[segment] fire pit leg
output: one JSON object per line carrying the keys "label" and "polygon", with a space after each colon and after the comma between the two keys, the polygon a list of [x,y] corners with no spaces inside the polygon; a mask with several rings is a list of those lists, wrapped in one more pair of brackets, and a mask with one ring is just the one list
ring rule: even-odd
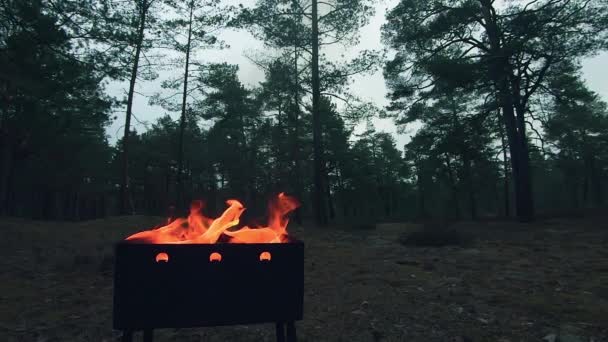
{"label": "fire pit leg", "polygon": [[132,342],[133,338],[133,331],[128,330],[124,330],[122,333],[122,335],[121,342]]}
{"label": "fire pit leg", "polygon": [[287,342],[296,342],[297,340],[296,333],[295,322],[293,321],[287,323]]}
{"label": "fire pit leg", "polygon": [[145,329],[143,335],[143,341],[146,342],[153,342],[153,330],[151,329]]}
{"label": "fire pit leg", "polygon": [[277,322],[276,325],[276,341],[279,342],[285,342],[285,333],[284,324],[281,322]]}

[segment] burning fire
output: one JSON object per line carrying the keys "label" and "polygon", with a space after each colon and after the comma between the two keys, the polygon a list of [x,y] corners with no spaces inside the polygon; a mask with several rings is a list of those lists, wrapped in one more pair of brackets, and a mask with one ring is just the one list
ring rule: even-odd
{"label": "burning fire", "polygon": [[[286,229],[289,221],[288,214],[301,204],[293,197],[281,193],[269,203],[269,211],[268,226],[252,228],[246,226],[240,229],[232,231],[229,229],[239,224],[239,218],[245,208],[239,201],[231,199],[226,202],[228,207],[219,218],[213,219],[203,216],[201,212],[203,205],[202,201],[194,201],[190,208],[190,215],[186,218],[179,218],[160,228],[140,232],[130,236],[126,240],[136,243],[163,244],[211,244],[216,243],[222,234],[228,235],[230,243],[279,243],[287,241],[287,233]],[[263,259],[271,260],[269,255]]]}

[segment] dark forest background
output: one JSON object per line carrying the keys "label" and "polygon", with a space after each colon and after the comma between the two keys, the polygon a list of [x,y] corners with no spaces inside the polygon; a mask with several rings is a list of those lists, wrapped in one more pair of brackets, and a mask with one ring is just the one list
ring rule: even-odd
{"label": "dark forest background", "polygon": [[[304,203],[296,219],[312,219],[318,224],[390,221],[422,219],[482,219],[511,216],[527,222],[540,213],[604,207],[608,185],[608,111],[606,103],[586,85],[581,76],[581,60],[608,48],[608,3],[598,0],[552,0],[496,2],[489,0],[403,0],[388,12],[382,34],[387,51],[364,51],[350,61],[333,61],[322,52],[330,45],[357,46],[359,30],[374,12],[374,0],[259,0],[252,9],[228,0],[0,0],[0,214],[40,219],[80,220],[120,214],[165,215],[171,205],[184,209],[192,199],[205,198],[210,214],[223,210],[225,198],[240,198],[253,212],[262,211],[270,194],[286,190]],[[245,30],[264,41],[271,53],[254,60],[265,73],[265,80],[252,89],[238,79],[238,65],[204,62],[204,50],[225,47],[219,36],[226,28]],[[138,82],[155,79],[162,83],[164,91],[149,99],[169,112],[179,113],[179,121],[165,115],[144,132],[131,130],[133,97]],[[352,76],[375,72],[382,67],[392,103],[384,109],[348,93]],[[422,126],[405,146],[397,146],[394,136],[376,131],[370,122],[363,133],[355,135],[352,128],[377,116],[394,118],[399,128],[416,121]],[[105,129],[116,115],[126,115],[124,134],[116,145],[109,144]],[[130,89],[125,99],[108,97],[105,87],[112,80],[127,81]],[[160,69],[171,70],[172,78],[158,79]]]}

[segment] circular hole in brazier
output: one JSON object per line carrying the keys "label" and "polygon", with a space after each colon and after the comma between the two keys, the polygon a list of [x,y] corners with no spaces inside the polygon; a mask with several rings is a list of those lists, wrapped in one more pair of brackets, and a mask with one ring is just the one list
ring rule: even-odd
{"label": "circular hole in brazier", "polygon": [[167,253],[163,252],[157,254],[155,259],[157,263],[163,262],[165,263],[169,261],[169,255]]}
{"label": "circular hole in brazier", "polygon": [[259,260],[264,262],[265,261],[267,262],[271,260],[271,256],[272,257],[270,252],[264,251],[266,252],[262,252],[259,257]]}
{"label": "circular hole in brazier", "polygon": [[209,262],[221,262],[222,258],[222,256],[221,254],[217,252],[214,252],[210,254],[209,258]]}

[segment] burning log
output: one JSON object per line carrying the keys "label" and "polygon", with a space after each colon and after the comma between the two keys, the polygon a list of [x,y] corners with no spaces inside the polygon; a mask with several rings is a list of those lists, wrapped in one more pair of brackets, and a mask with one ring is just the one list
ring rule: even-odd
{"label": "burning log", "polygon": [[228,207],[218,219],[210,219],[201,214],[202,206],[202,201],[194,201],[187,219],[181,218],[169,223],[165,226],[152,230],[145,231],[129,236],[126,240],[135,243],[143,243],[208,244],[216,243],[221,234],[225,234],[231,238],[229,242],[234,243],[282,243],[287,233],[286,228],[289,222],[288,214],[300,205],[296,199],[281,192],[277,197],[270,202],[268,227],[251,228],[246,226],[236,231],[227,230],[239,224],[239,218],[245,209],[243,205],[237,200],[232,199],[227,201]]}

